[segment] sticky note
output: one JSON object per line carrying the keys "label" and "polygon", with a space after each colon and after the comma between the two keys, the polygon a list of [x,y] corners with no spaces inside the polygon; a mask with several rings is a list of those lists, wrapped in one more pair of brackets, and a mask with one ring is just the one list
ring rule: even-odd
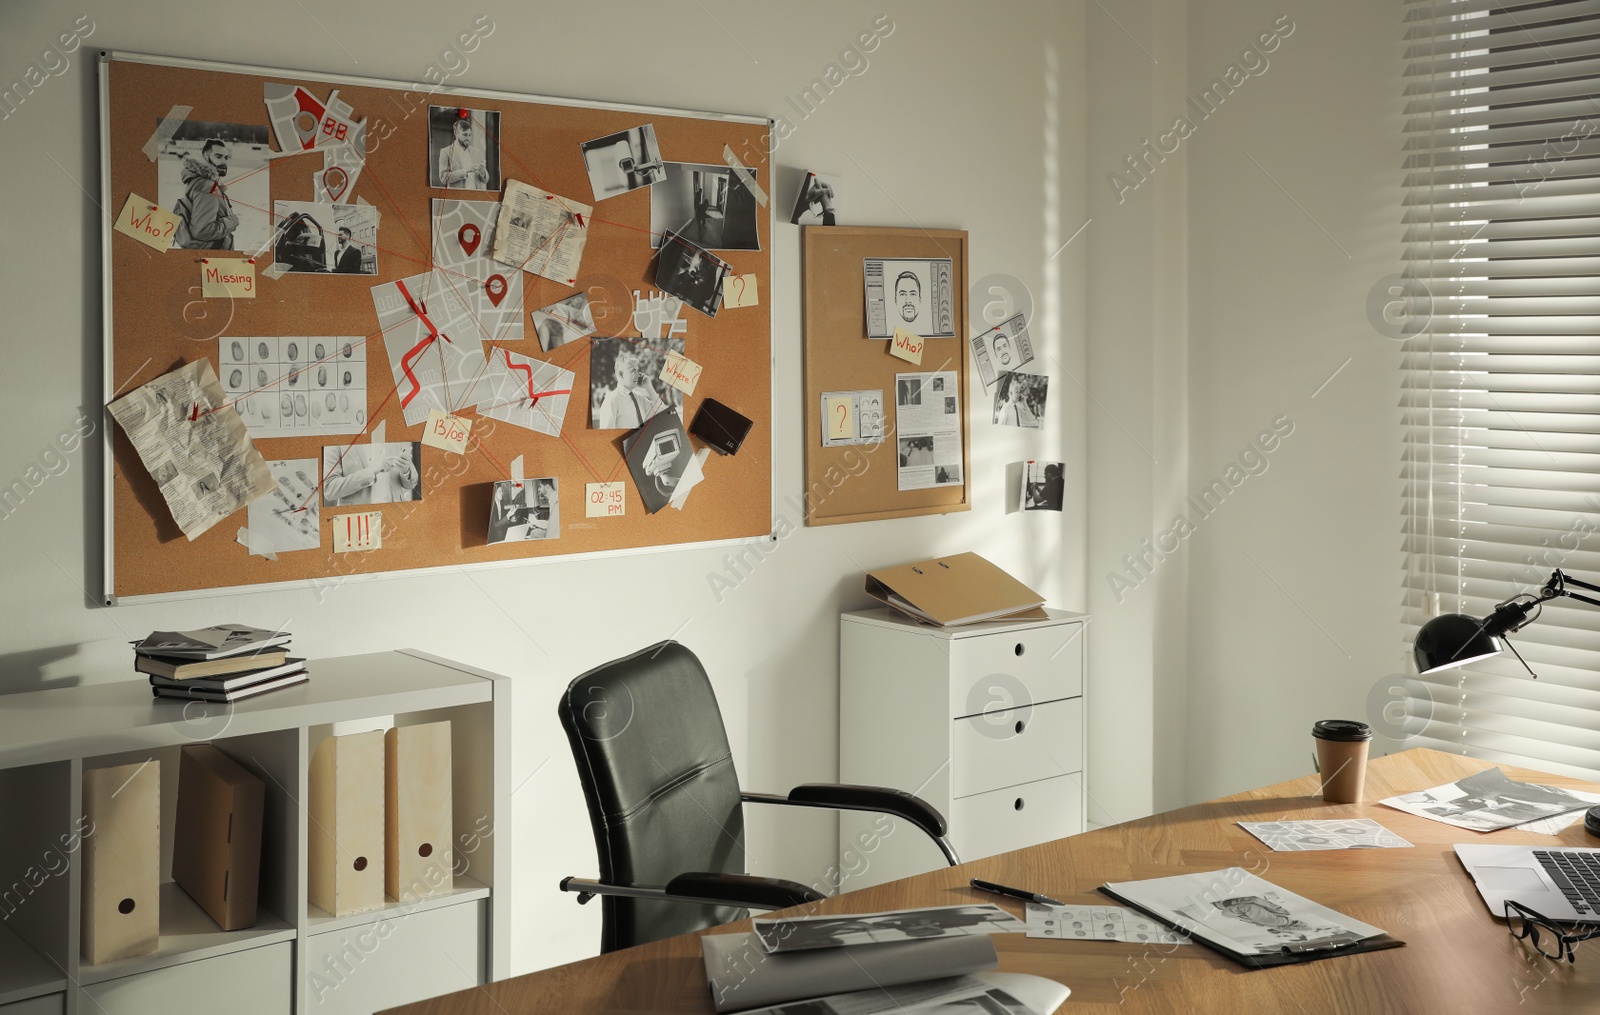
{"label": "sticky note", "polygon": [[256,294],[255,275],[255,263],[253,258],[222,258],[208,257],[201,260],[202,297],[217,297],[254,298]]}
{"label": "sticky note", "polygon": [[702,366],[676,352],[669,351],[659,378],[686,395],[692,395],[702,370]]}
{"label": "sticky note", "polygon": [[431,408],[425,424],[421,443],[457,454],[464,454],[472,420],[448,414],[437,408]]}
{"label": "sticky note", "polygon": [[382,512],[374,511],[338,515],[333,518],[334,552],[339,553],[382,549]]}
{"label": "sticky note", "polygon": [[618,482],[586,484],[585,504],[586,508],[586,517],[605,517],[620,516],[625,514],[626,501],[625,482]]}
{"label": "sticky note", "polygon": [[856,421],[854,415],[854,399],[849,397],[834,397],[830,396],[825,398],[824,411],[824,439],[853,439],[856,435]]}
{"label": "sticky note", "polygon": [[743,274],[725,276],[723,283],[723,309],[729,309],[759,305],[758,280],[755,274]]}
{"label": "sticky note", "polygon": [[169,248],[179,221],[178,217],[144,198],[130,192],[114,225],[115,230],[126,234],[158,251],[164,252]]}
{"label": "sticky note", "polygon": [[924,339],[898,326],[894,330],[889,350],[895,356],[917,365],[921,364],[925,343]]}

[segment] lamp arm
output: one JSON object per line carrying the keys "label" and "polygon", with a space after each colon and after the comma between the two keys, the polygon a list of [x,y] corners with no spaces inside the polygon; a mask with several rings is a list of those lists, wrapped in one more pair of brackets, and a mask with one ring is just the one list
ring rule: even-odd
{"label": "lamp arm", "polygon": [[1569,585],[1595,592],[1600,592],[1600,586],[1574,578],[1557,568],[1544,588],[1541,598],[1546,599],[1561,596],[1569,597],[1593,606],[1600,607],[1600,600],[1570,591],[1565,587]]}

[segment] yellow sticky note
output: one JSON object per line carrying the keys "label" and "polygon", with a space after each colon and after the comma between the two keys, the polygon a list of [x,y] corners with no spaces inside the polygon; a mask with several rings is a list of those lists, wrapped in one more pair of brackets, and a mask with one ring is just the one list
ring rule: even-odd
{"label": "yellow sticky note", "polygon": [[464,453],[471,426],[471,420],[447,414],[438,408],[432,408],[424,427],[422,444],[458,454]]}
{"label": "yellow sticky note", "polygon": [[827,396],[824,403],[824,436],[826,440],[848,440],[856,437],[856,422],[854,414],[854,400],[849,397],[839,397]]}
{"label": "yellow sticky note", "polygon": [[202,297],[217,297],[254,298],[256,294],[255,275],[255,262],[253,258],[220,258],[208,257],[201,260],[202,286]]}
{"label": "yellow sticky note", "polygon": [[130,192],[114,225],[114,229],[132,237],[158,251],[164,252],[169,248],[179,221],[178,217],[144,198]]}
{"label": "yellow sticky note", "polygon": [[382,549],[382,512],[372,511],[333,516],[333,533],[334,551],[340,553]]}
{"label": "yellow sticky note", "polygon": [[925,340],[897,326],[894,330],[890,345],[890,351],[893,355],[917,365],[921,365]]}
{"label": "yellow sticky note", "polygon": [[723,308],[727,309],[759,305],[758,280],[755,274],[728,275],[723,281]]}
{"label": "yellow sticky note", "polygon": [[702,370],[701,366],[678,353],[669,351],[659,378],[686,395],[692,395]]}
{"label": "yellow sticky note", "polygon": [[620,482],[586,484],[585,504],[586,508],[586,517],[609,517],[625,515],[626,502],[625,483]]}

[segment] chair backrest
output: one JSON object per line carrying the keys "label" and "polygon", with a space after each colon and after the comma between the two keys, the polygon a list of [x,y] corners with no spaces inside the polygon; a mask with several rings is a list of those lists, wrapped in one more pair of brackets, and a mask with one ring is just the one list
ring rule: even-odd
{"label": "chair backrest", "polygon": [[[669,639],[574,678],[560,701],[559,714],[573,751],[590,814],[599,860],[599,881],[661,887],[674,877],[687,872],[746,873],[740,787],[714,692],[697,657],[687,648]],[[743,909],[603,896],[602,951],[611,951],[744,918]]]}

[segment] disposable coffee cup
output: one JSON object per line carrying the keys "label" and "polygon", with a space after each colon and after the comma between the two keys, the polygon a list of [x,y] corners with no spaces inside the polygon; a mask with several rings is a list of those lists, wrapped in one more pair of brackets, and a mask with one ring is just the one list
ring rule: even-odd
{"label": "disposable coffee cup", "polygon": [[1357,803],[1362,801],[1369,744],[1373,734],[1371,728],[1364,722],[1334,719],[1318,721],[1313,727],[1324,800],[1331,803]]}

